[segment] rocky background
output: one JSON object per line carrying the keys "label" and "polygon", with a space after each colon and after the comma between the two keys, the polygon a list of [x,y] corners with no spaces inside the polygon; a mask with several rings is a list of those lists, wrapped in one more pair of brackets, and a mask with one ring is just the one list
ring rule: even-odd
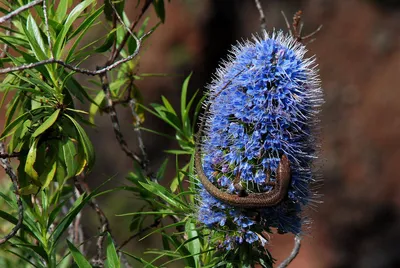
{"label": "rocky background", "polygon": [[[400,162],[400,2],[396,0],[260,0],[266,16],[268,29],[286,29],[281,10],[290,18],[298,10],[302,10],[306,33],[313,32],[321,23],[324,27],[316,36],[316,40],[308,46],[311,55],[317,54],[325,100],[321,117],[322,132],[319,138],[321,143],[320,160],[315,164],[319,174],[324,180],[322,204],[309,211],[314,222],[303,241],[300,254],[290,267],[326,268],[357,267],[369,268],[400,267],[400,178],[398,169]],[[211,78],[220,60],[225,58],[230,47],[238,40],[249,38],[260,29],[259,14],[252,0],[173,0],[166,4],[166,23],[160,26],[146,42],[140,54],[140,66],[137,73],[166,73],[172,76],[148,78],[137,83],[143,93],[145,103],[160,102],[160,95],[165,95],[176,108],[179,103],[181,83],[192,70],[193,74],[189,88],[192,95],[198,89],[203,90]],[[120,150],[107,115],[96,117],[97,129],[88,129],[96,149],[97,161],[94,171],[87,179],[92,188],[114,175],[113,184],[118,185],[126,183],[125,176],[132,168],[132,162]],[[113,215],[133,211],[142,205],[130,195],[118,193],[100,200],[111,221],[111,227],[120,243],[128,237],[129,218]],[[175,143],[151,134],[145,134],[144,138],[153,170],[157,169],[167,155],[162,150],[176,148]],[[270,246],[273,256],[278,259],[278,263],[288,255],[293,245],[293,237],[289,235],[273,235]],[[135,149],[136,143],[129,109],[118,109],[122,129],[131,147]],[[156,235],[142,241],[133,241],[124,249],[139,254],[146,248],[157,247],[159,240]],[[97,220],[88,208],[84,213],[84,230],[88,236],[96,232]],[[144,126],[173,135],[173,131],[156,118],[148,115]],[[136,8],[136,1],[127,1],[128,14],[132,20],[140,12],[140,6]],[[104,59],[88,61],[84,67],[92,67],[102,63]],[[150,25],[156,25],[154,11],[151,7],[146,15],[151,17]],[[170,157],[170,168],[170,178],[174,171],[174,158]],[[93,34],[93,38],[105,33],[100,31]],[[181,164],[188,159],[180,158]]]}

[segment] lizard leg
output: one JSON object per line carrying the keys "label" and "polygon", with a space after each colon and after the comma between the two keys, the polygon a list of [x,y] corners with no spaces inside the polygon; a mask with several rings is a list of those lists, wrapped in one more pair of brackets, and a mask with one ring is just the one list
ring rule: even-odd
{"label": "lizard leg", "polygon": [[274,186],[276,186],[276,182],[272,182],[271,179],[271,170],[272,169],[268,168],[266,173],[266,177],[265,182],[266,186],[276,187]]}
{"label": "lizard leg", "polygon": [[239,171],[235,178],[233,182],[234,186],[234,188],[238,191],[237,195],[240,197],[246,197],[248,195],[246,191],[241,184],[240,180],[240,176],[241,174]]}

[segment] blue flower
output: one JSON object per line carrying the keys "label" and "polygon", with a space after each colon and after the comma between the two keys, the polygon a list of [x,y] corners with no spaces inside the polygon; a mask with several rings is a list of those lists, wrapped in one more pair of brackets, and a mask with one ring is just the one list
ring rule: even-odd
{"label": "blue flower", "polygon": [[227,236],[223,244],[228,251],[235,243],[265,246],[266,240],[259,234],[263,230],[269,230],[273,227],[285,232],[300,233],[302,225],[307,221],[302,214],[303,208],[313,196],[309,186],[313,181],[311,165],[315,155],[315,136],[316,116],[323,101],[314,57],[305,58],[306,47],[295,41],[291,36],[278,32],[270,36],[266,33],[261,37],[254,37],[254,41],[247,41],[234,46],[228,61],[217,70],[215,79],[209,86],[208,104],[210,108],[206,115],[207,132],[202,141],[203,168],[210,181],[223,191],[230,193],[237,193],[234,180],[240,178],[239,184],[248,192],[265,192],[271,189],[266,183],[268,173],[271,181],[276,181],[276,173],[282,154],[286,155],[290,161],[291,181],[286,199],[276,206],[254,210],[242,209],[225,204],[212,196],[204,189],[200,190],[198,220],[216,231],[220,230]]}

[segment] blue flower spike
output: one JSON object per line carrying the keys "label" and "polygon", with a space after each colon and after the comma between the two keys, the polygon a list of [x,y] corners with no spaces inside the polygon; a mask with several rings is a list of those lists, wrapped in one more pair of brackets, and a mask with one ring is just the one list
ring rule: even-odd
{"label": "blue flower spike", "polygon": [[227,60],[220,65],[212,82],[208,87],[209,93],[201,140],[202,168],[207,179],[223,193],[246,196],[255,193],[269,193],[279,182],[279,171],[282,159],[286,157],[290,164],[290,181],[285,194],[285,198],[276,205],[253,208],[245,208],[227,203],[213,196],[201,185],[199,196],[198,219],[217,234],[219,248],[229,251],[241,249],[264,249],[269,239],[265,232],[271,232],[271,228],[276,228],[282,233],[290,232],[294,234],[301,234],[303,224],[308,222],[303,213],[304,208],[315,196],[309,186],[315,179],[312,170],[312,163],[315,158],[317,116],[323,101],[315,57],[306,57],[306,48],[293,37],[280,32],[275,32],[270,35],[264,31],[263,37],[254,36],[252,41],[245,41],[234,46]]}

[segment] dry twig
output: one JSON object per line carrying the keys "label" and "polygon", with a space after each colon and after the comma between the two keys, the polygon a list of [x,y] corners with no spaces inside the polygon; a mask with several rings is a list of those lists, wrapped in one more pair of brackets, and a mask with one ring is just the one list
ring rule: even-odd
{"label": "dry twig", "polygon": [[299,252],[301,245],[301,239],[300,235],[296,235],[294,239],[295,245],[294,243],[294,247],[291,253],[277,268],[285,268],[295,259]]}
{"label": "dry twig", "polygon": [[[19,191],[20,188],[18,178],[11,166],[10,162],[8,158],[1,158],[0,161],[1,166],[3,167],[6,173],[10,178],[13,184],[14,189],[14,193],[16,197],[17,201],[18,209],[18,219],[17,223],[14,227],[9,234],[0,239],[0,245],[5,243],[10,239],[17,234],[18,230],[22,227],[23,223],[24,210],[22,200]],[[5,154],[5,146],[3,142],[0,142],[0,152],[1,154]]]}
{"label": "dry twig", "polygon": [[0,17],[0,24],[4,23],[4,22],[9,20],[13,18],[13,17],[26,10],[30,8],[43,2],[43,0],[35,0],[13,11],[2,17]]}
{"label": "dry twig", "polygon": [[262,25],[260,25],[262,30],[266,30],[266,19],[264,14],[263,9],[259,0],[255,0],[255,3],[258,10],[260,14],[260,24]]}

